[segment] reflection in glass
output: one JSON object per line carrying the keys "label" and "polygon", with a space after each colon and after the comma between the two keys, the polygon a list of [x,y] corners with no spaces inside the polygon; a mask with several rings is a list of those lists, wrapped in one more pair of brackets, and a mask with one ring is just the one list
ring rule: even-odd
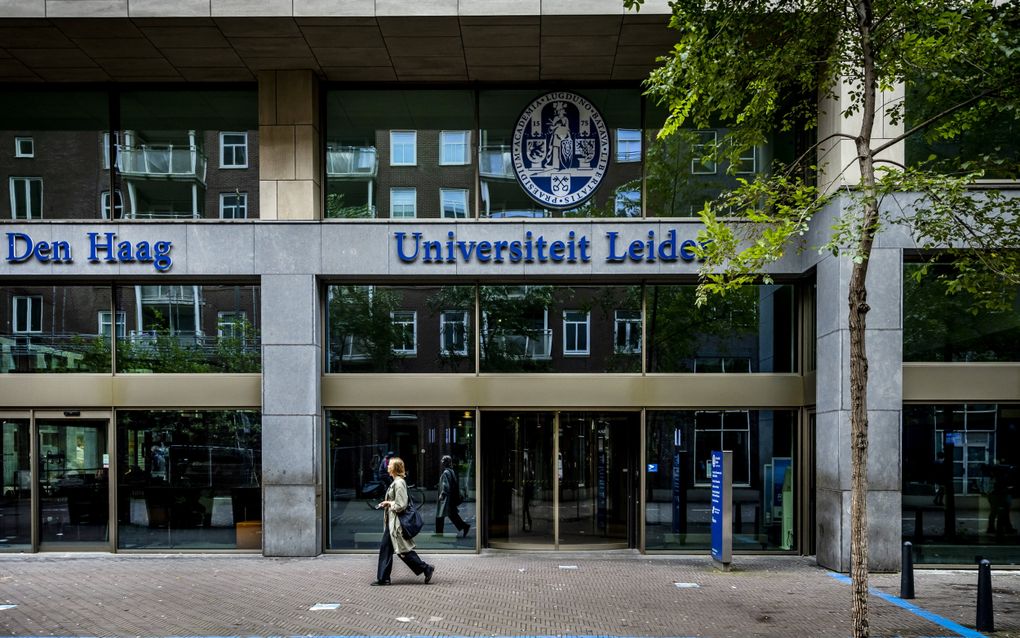
{"label": "reflection in glass", "polygon": [[710,513],[711,451],[720,449],[733,451],[734,549],[761,550],[787,550],[795,548],[795,412],[784,410],[705,410],[664,411],[653,410],[647,413],[646,465],[646,549],[707,549],[710,545]]}
{"label": "reflection in glass", "polygon": [[[419,548],[471,549],[475,547],[476,492],[475,479],[475,435],[474,412],[469,410],[441,411],[380,410],[374,411],[349,411],[329,410],[327,416],[329,423],[329,543],[329,549],[378,548],[382,535],[382,513],[374,507],[383,499],[390,480],[385,468],[390,458],[397,455],[405,461],[410,496],[421,509],[426,528],[414,539]],[[443,477],[442,458],[451,456],[450,466],[456,478]],[[459,504],[451,491],[460,489]]]}
{"label": "reflection in glass", "polygon": [[472,372],[474,367],[471,322],[474,305],[474,286],[388,286],[343,285],[328,287],[327,373],[357,372]]}
{"label": "reflection in glass", "polygon": [[31,500],[33,487],[31,477],[29,419],[2,419],[0,425],[0,491],[0,550],[26,550],[31,543]]}
{"label": "reflection in glass", "polygon": [[260,287],[252,285],[177,285],[120,286],[116,288],[118,320],[124,322],[124,329],[118,328],[117,351],[117,372],[192,373],[221,372],[243,373],[260,371],[261,366],[260,329]]}
{"label": "reflection in glass", "polygon": [[118,504],[119,548],[261,549],[261,417],[257,411],[154,411],[123,411],[119,413],[117,430],[119,462]]}
{"label": "reflection in glass", "polygon": [[904,539],[912,541],[916,561],[923,563],[974,564],[984,557],[996,564],[1018,564],[1020,540],[1017,529],[1020,521],[1012,506],[1020,485],[1020,407],[1013,405],[981,404],[946,404],[942,405],[905,405],[903,413],[903,444],[902,527]]}
{"label": "reflection in glass", "polygon": [[[474,163],[469,160],[470,130],[474,129],[474,96],[471,91],[453,90],[330,91],[326,94],[326,218],[474,217],[470,202],[474,199]],[[465,208],[454,215],[443,214],[446,205],[440,195],[442,189],[463,191]],[[417,191],[417,206],[408,206],[408,193]]]}
{"label": "reflection in glass", "polygon": [[955,361],[1020,361],[1020,291],[1014,288],[1004,289],[1003,293],[1014,300],[1012,310],[997,312],[980,308],[966,292],[948,294],[945,284],[937,279],[938,269],[923,278],[917,279],[921,264],[905,264],[903,281],[904,289],[904,361],[950,362]]}
{"label": "reflection in glass", "polygon": [[95,544],[108,542],[109,508],[109,462],[106,421],[86,422],[38,421],[40,517],[40,543]]}
{"label": "reflection in glass", "polygon": [[7,286],[0,289],[0,312],[3,328],[0,332],[0,373],[90,373],[111,372],[111,339],[110,288],[95,286]]}
{"label": "reflection in glass", "polygon": [[[258,218],[258,137],[257,96],[255,91],[175,91],[127,91],[120,94],[120,115],[122,130],[116,132],[112,141],[116,168],[115,191],[123,194],[123,217],[130,219]],[[244,215],[238,215],[238,201],[244,201]],[[225,194],[235,206],[222,206]],[[111,141],[106,134],[103,145],[109,148]]]}
{"label": "reflection in glass", "polygon": [[794,287],[787,285],[745,286],[724,296],[710,296],[707,304],[699,308],[695,305],[696,286],[651,286],[648,291],[648,320],[647,334],[650,345],[648,369],[653,372],[738,373],[792,372],[794,368]]}
{"label": "reflection in glass", "polygon": [[490,542],[547,545],[554,546],[554,494],[557,484],[553,468],[555,425],[554,414],[545,412],[520,412],[514,413],[486,412],[482,415],[484,432],[483,437],[485,484],[487,497],[485,514]]}

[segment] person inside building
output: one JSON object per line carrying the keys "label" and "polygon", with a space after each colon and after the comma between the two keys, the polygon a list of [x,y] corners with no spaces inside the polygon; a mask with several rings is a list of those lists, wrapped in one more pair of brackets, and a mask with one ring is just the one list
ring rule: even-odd
{"label": "person inside building", "polygon": [[377,505],[377,509],[384,509],[384,532],[380,546],[376,579],[371,585],[382,586],[389,585],[393,563],[393,553],[397,554],[416,576],[424,574],[426,585],[431,581],[435,566],[426,563],[417,555],[413,539],[405,537],[401,526],[399,514],[408,508],[409,498],[405,478],[406,471],[403,459],[395,456],[389,460],[388,472],[392,482],[386,492],[385,499]]}
{"label": "person inside building", "polygon": [[451,455],[444,455],[441,459],[441,474],[439,483],[438,498],[436,513],[435,533],[439,535],[443,533],[444,529],[445,518],[449,518],[459,532],[466,538],[470,528],[470,524],[464,521],[459,514],[458,507],[462,502],[463,498],[456,472],[453,467],[453,461]]}

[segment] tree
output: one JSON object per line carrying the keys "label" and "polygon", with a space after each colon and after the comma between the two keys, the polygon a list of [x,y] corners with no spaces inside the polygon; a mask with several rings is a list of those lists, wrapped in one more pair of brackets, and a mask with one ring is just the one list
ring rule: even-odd
{"label": "tree", "polygon": [[[866,322],[868,311],[866,277],[875,237],[885,223],[908,227],[920,247],[947,256],[952,269],[939,273],[949,291],[965,290],[993,308],[1003,300],[989,284],[1020,281],[1020,201],[991,190],[976,195],[969,185],[989,171],[1015,175],[1016,164],[990,149],[970,163],[954,158],[949,174],[935,152],[926,163],[909,166],[887,159],[889,149],[920,135],[928,144],[956,140],[990,120],[1014,122],[1020,112],[1020,1],[979,0],[671,0],[672,22],[679,41],[646,81],[647,92],[670,111],[659,137],[669,137],[686,124],[705,129],[717,121],[730,130],[723,140],[702,152],[733,163],[748,147],[765,143],[772,132],[817,127],[820,103],[860,122],[857,131],[825,134],[798,159],[739,185],[702,209],[705,243],[698,300],[767,278],[767,266],[804,245],[804,238],[829,233],[812,223],[831,197],[831,183],[858,182],[845,189],[843,212],[823,247],[853,261],[848,298],[850,344],[851,440],[851,558],[853,635],[868,636],[867,453],[868,448]],[[854,158],[846,166],[824,166],[828,152],[843,142],[852,145]],[[881,140],[876,133],[876,117],[904,127],[903,132]],[[911,100],[884,99],[900,86]],[[819,166],[830,184],[813,182]],[[719,219],[721,214],[745,218],[741,224]],[[640,7],[642,0],[624,0],[628,8]]]}

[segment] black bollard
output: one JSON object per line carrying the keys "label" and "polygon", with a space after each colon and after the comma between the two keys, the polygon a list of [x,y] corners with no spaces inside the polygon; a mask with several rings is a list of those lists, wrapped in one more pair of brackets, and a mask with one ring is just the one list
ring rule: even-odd
{"label": "black bollard", "polygon": [[900,594],[900,598],[905,599],[915,599],[912,548],[912,543],[908,541],[903,543],[901,573]]}
{"label": "black bollard", "polygon": [[989,560],[981,560],[979,566],[976,625],[978,631],[994,632],[993,607],[991,577],[991,565]]}

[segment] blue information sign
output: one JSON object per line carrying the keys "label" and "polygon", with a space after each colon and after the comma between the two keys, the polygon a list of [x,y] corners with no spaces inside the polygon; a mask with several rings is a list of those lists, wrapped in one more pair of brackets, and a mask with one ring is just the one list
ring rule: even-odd
{"label": "blue information sign", "polygon": [[732,478],[731,474],[732,460],[732,452],[718,451],[713,451],[711,458],[711,552],[712,558],[724,565],[730,565],[732,552],[732,523],[731,519],[732,497]]}

